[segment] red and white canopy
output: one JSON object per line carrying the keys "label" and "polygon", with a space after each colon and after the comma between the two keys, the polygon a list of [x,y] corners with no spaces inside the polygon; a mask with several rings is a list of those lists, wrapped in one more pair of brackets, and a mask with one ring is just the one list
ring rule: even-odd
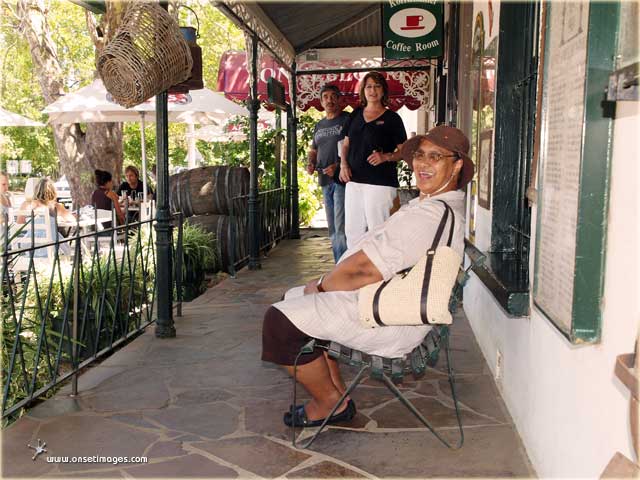
{"label": "red and white canopy", "polygon": [[[313,73],[297,75],[297,107],[304,111],[312,107],[322,111],[319,94],[322,87],[326,84],[336,85],[340,89],[345,106],[349,105],[354,108],[359,106],[359,83],[367,72],[343,72],[339,73]],[[401,71],[383,72],[389,86],[390,108],[395,111],[404,106],[412,110],[428,104],[431,86],[429,66],[425,66],[424,70],[407,72]],[[244,101],[249,97],[249,79],[246,52],[227,51],[221,58],[218,79],[218,91],[223,92],[228,99]],[[265,54],[261,58],[259,70],[258,97],[262,101],[267,102],[267,80],[272,77],[284,84],[287,102],[290,102],[288,72],[271,57]],[[298,64],[298,72],[324,70],[334,71],[341,69],[369,68],[373,70],[380,66],[378,61],[366,60],[359,62],[351,60],[333,60],[328,62],[309,61]]]}

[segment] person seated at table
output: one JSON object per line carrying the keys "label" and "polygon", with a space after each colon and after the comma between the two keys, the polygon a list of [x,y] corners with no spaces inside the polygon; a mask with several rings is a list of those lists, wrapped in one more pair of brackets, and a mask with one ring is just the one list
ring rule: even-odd
{"label": "person seated at table", "polygon": [[[34,189],[33,198],[22,203],[15,223],[22,224],[26,223],[29,213],[45,207],[52,218],[56,218],[56,222],[51,222],[51,226],[52,230],[51,234],[52,238],[57,238],[61,240],[64,238],[57,230],[57,222],[61,221],[72,222],[76,221],[75,216],[62,204],[57,201],[58,195],[53,181],[47,178],[44,178],[39,180]],[[45,249],[38,249],[34,254],[35,257],[47,256]],[[68,253],[70,249],[69,245],[66,243],[60,245],[60,250],[64,253]],[[29,234],[28,228],[20,235],[26,238]],[[42,235],[43,231],[38,229],[36,236]],[[35,219],[36,223],[42,220]],[[21,245],[21,247],[29,246],[31,245]]]}
{"label": "person seated at table", "polygon": [[75,222],[75,216],[61,203],[57,202],[57,192],[53,181],[47,178],[44,178],[39,180],[34,189],[33,198],[22,203],[19,209],[19,214],[16,219],[17,223],[25,223],[27,214],[36,209],[42,207],[48,208],[49,212],[52,217],[56,216],[60,220],[71,222]]}
{"label": "person seated at table", "polygon": [[[474,166],[468,155],[470,143],[464,133],[454,127],[438,126],[423,135],[417,136],[404,143],[401,154],[413,169],[420,194],[381,224],[371,229],[349,248],[330,272],[302,286],[289,290],[282,301],[271,306],[265,313],[262,336],[262,360],[284,366],[291,375],[299,350],[312,338],[334,342],[374,355],[392,358],[407,355],[421,342],[431,327],[427,325],[415,326],[387,326],[379,328],[367,328],[359,321],[358,290],[367,285],[389,280],[399,271],[414,266],[423,256],[432,242],[445,210],[441,200],[447,203],[455,213],[454,231],[451,245],[462,257],[464,246],[465,187],[473,176]],[[306,405],[297,405],[284,415],[284,423],[290,426],[319,426],[346,390],[337,363],[318,348],[312,353],[299,356],[297,378],[313,398]],[[346,399],[328,422],[335,423],[351,420],[357,411],[352,400]]]}
{"label": "person seated at table", "polygon": [[[128,197],[133,198],[133,193],[137,194],[138,200],[142,200],[142,193],[144,192],[143,183],[140,179],[139,171],[137,167],[130,165],[125,168],[125,175],[126,181],[122,182],[118,188],[117,191],[118,196],[121,196],[124,191]],[[150,199],[153,194],[152,189],[147,185],[147,192]]]}
{"label": "person seated at table", "polygon": [[6,234],[8,226],[8,216],[9,210],[12,206],[9,190],[9,183],[7,174],[0,172],[0,251],[4,250],[7,236]]}
{"label": "person seated at table", "polygon": [[[118,196],[113,190],[113,182],[111,173],[103,170],[96,169],[94,173],[96,188],[92,194],[91,201],[92,205],[97,209],[109,210],[110,211],[115,207],[116,215],[120,223],[124,223],[125,221],[123,212],[119,204]],[[105,224],[105,228],[110,228],[112,227]]]}
{"label": "person seated at table", "polygon": [[5,172],[0,172],[0,213],[4,213],[8,209],[12,207],[11,199],[9,191],[9,181],[8,176]]}

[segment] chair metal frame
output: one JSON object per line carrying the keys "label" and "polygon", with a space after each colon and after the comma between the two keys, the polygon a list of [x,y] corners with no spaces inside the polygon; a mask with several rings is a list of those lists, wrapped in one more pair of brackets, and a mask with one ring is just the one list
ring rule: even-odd
{"label": "chair metal frame", "polygon": [[[293,396],[292,409],[297,405],[297,363],[300,356],[311,353],[317,348],[326,349],[329,357],[360,369],[355,377],[315,433],[302,444],[296,444],[296,427],[292,425],[292,445],[296,448],[307,449],[324,429],[343,401],[353,392],[363,379],[366,372],[370,369],[370,377],[383,383],[418,420],[444,445],[451,449],[460,449],[464,441],[464,433],[455,388],[454,372],[451,365],[449,344],[450,332],[448,325],[433,325],[419,346],[403,357],[389,358],[371,355],[361,351],[348,348],[333,341],[328,345],[319,344],[314,338],[303,346],[298,354],[294,363],[293,380]],[[424,375],[427,366],[436,367],[441,349],[444,350],[448,377],[459,431],[458,443],[453,444],[444,439],[398,388],[395,384],[401,382],[405,374],[411,373],[416,377]],[[453,314],[457,309],[464,285],[468,279],[470,270],[481,265],[485,260],[485,256],[475,249],[474,253],[467,251],[471,262],[465,270],[461,268],[452,292],[449,304],[449,309]]]}

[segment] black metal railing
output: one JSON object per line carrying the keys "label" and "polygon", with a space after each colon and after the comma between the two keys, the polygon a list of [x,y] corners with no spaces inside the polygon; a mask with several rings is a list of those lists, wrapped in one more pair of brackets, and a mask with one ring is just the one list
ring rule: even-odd
{"label": "black metal railing", "polygon": [[[154,219],[132,222],[100,230],[97,211],[93,222],[78,215],[75,226],[70,224],[67,238],[59,235],[57,218],[44,219],[52,223],[53,240],[38,238],[38,216],[32,212],[23,225],[10,221],[8,214],[4,212],[2,221],[0,318],[2,322],[1,342],[2,394],[2,416],[4,424],[33,401],[48,395],[53,387],[68,379],[72,378],[72,394],[77,393],[77,374],[81,369],[143,331],[154,319],[156,265]],[[181,269],[175,269],[176,299],[181,300]],[[182,256],[182,246],[179,238],[174,252],[179,266]],[[181,232],[182,215],[175,215],[174,222]],[[112,213],[112,226],[117,224]]]}
{"label": "black metal railing", "polygon": [[[263,253],[274,247],[276,243],[288,234],[288,226],[287,222],[288,212],[287,192],[286,188],[278,188],[258,193],[258,207],[259,211],[258,228],[258,238],[259,250]],[[235,270],[243,266],[248,262],[249,254],[249,241],[248,202],[249,195],[242,195],[231,198],[230,211],[231,245],[233,245],[233,259],[230,263],[231,273],[235,275]]]}

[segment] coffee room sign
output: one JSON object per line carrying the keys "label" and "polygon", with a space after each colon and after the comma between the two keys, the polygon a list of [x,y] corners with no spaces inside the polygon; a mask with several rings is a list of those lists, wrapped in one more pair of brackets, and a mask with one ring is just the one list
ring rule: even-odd
{"label": "coffee room sign", "polygon": [[392,0],[383,3],[383,53],[385,59],[418,59],[439,57],[443,55],[443,1],[436,1],[418,2],[398,0]]}

